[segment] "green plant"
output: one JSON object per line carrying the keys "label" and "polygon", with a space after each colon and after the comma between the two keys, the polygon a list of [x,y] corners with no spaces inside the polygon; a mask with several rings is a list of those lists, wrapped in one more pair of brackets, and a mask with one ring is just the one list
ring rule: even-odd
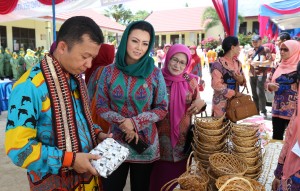
{"label": "green plant", "polygon": [[240,45],[243,46],[247,44],[251,44],[251,40],[252,36],[250,35],[238,34],[238,37]]}
{"label": "green plant", "polygon": [[215,49],[218,45],[219,41],[216,39],[212,37],[207,37],[209,38],[205,39],[201,42],[204,47],[204,48],[209,49]]}

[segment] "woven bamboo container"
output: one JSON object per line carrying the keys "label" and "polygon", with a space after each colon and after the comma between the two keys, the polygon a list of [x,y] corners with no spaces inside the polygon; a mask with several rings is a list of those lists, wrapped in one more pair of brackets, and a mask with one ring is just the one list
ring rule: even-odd
{"label": "woven bamboo container", "polygon": [[246,161],[242,159],[243,158],[231,154],[225,153],[215,153],[209,157],[209,160],[210,166],[213,172],[218,176],[229,175],[233,174],[240,175],[244,175],[244,174],[247,170],[248,167]]}

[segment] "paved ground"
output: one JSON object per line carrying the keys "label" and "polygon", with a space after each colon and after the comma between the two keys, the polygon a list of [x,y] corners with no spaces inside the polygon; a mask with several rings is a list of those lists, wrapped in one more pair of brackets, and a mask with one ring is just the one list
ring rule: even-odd
{"label": "paved ground", "polygon": [[1,176],[0,181],[1,188],[0,189],[2,191],[13,191],[11,190],[20,191],[28,191],[29,189],[28,182],[26,174],[26,170],[19,167],[15,166],[7,156],[5,153],[4,144],[4,137],[7,113],[6,111],[1,113],[0,118],[0,142],[1,140],[0,147],[0,172]]}
{"label": "paved ground", "polygon": [[[5,153],[4,146],[4,136],[7,114],[6,110],[0,114],[0,172],[1,176],[0,181],[1,188],[0,189],[2,191],[28,191],[29,189],[26,173],[26,170],[21,168],[14,165],[6,155]],[[204,68],[203,73],[203,79],[204,79],[206,83],[206,87],[204,92],[201,92],[201,98],[205,100],[207,104],[207,112],[209,116],[211,115],[212,91],[210,83],[211,79],[208,70],[208,68]],[[128,178],[127,184],[124,190],[125,191],[129,191],[130,187],[128,183],[129,179]],[[271,109],[270,107],[266,108],[270,111]],[[268,114],[270,119],[271,114],[269,113]],[[249,84],[248,87],[250,87]]]}

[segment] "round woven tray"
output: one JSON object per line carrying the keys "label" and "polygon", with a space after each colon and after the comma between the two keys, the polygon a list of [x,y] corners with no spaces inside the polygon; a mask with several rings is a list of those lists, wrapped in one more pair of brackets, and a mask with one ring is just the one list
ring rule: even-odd
{"label": "round woven tray", "polygon": [[257,124],[250,124],[252,125],[246,124],[233,124],[231,130],[233,133],[234,134],[241,137],[247,137],[255,135],[258,131],[259,129],[259,125]]}
{"label": "round woven tray", "polygon": [[234,177],[241,177],[248,180],[251,184],[251,186],[253,189],[253,191],[265,191],[265,190],[264,186],[255,180],[249,178],[244,176],[228,175],[224,175],[226,176],[219,177],[216,182],[216,186],[218,189],[228,180]]}
{"label": "round woven tray", "polygon": [[258,146],[258,144],[254,146],[247,147],[243,146],[240,146],[234,143],[235,142],[230,142],[232,143],[233,150],[237,152],[243,153],[255,151],[257,148],[261,148]]}
{"label": "round woven tray", "polygon": [[206,118],[196,117],[195,119],[195,123],[193,123],[197,126],[207,129],[221,129],[222,127],[223,122],[225,115],[222,115],[224,116],[218,118],[214,117],[204,117]]}
{"label": "round woven tray", "polygon": [[242,175],[246,172],[248,167],[246,161],[242,159],[243,158],[231,154],[225,153],[215,153],[209,157],[209,160],[210,166],[213,172],[218,176],[229,175],[231,174]]}

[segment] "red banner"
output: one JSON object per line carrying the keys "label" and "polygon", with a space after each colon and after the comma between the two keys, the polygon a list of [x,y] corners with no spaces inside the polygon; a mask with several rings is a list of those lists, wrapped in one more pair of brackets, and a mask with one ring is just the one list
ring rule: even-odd
{"label": "red banner", "polygon": [[16,8],[18,1],[19,0],[0,0],[0,14],[5,15],[3,14],[7,14],[11,12]]}
{"label": "red banner", "polygon": [[[52,0],[37,0],[41,3],[47,5],[52,5]],[[64,1],[65,0],[55,0],[55,4],[58,4]]]}

